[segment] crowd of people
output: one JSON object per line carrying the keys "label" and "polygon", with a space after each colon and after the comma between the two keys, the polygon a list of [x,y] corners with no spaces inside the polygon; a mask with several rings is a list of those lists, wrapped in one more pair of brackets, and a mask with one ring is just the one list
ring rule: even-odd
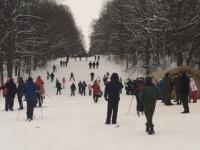
{"label": "crowd of people", "polygon": [[[105,88],[103,91],[100,84],[101,80],[100,78],[95,78],[94,72],[91,72],[88,77],[90,83],[86,83],[86,81],[79,81],[76,87],[75,83],[75,75],[71,71],[69,81],[71,81],[69,86],[70,88],[70,96],[76,96],[76,90],[78,86],[78,93],[82,96],[86,96],[86,94],[93,97],[94,103],[98,103],[99,98],[103,96],[106,101],[108,102],[107,107],[107,115],[106,119],[105,124],[117,124],[117,120],[118,108],[120,99],[120,95],[125,85],[126,95],[135,95],[136,101],[136,111],[139,116],[144,114],[147,120],[146,125],[146,132],[149,134],[154,134],[153,114],[154,114],[156,103],[157,100],[161,100],[167,107],[173,105],[172,100],[172,94],[175,90],[175,101],[177,105],[183,104],[184,111],[181,113],[189,113],[189,109],[190,95],[193,100],[192,102],[195,103],[197,102],[197,86],[193,78],[188,76],[185,72],[180,73],[172,76],[170,73],[166,73],[164,77],[159,81],[156,80],[156,84],[154,85],[152,76],[147,76],[146,78],[140,77],[133,80],[129,78],[124,81],[124,85],[122,84],[122,80],[117,73],[112,73],[110,77],[110,72],[106,72],[102,79]],[[13,111],[14,101],[15,95],[17,95],[19,106],[19,110],[24,109],[22,96],[25,95],[25,100],[27,104],[27,120],[31,121],[33,117],[34,108],[38,106],[38,107],[42,107],[43,101],[45,97],[45,93],[44,82],[40,75],[38,76],[35,83],[31,77],[24,81],[22,77],[18,77],[17,82],[17,86],[13,79],[8,78],[6,83],[0,89],[3,90],[3,95],[5,98],[5,111]],[[56,80],[56,95],[61,95],[61,90],[66,88],[66,79],[64,76],[61,81],[61,83],[57,77]],[[53,72],[51,74],[47,70],[47,80],[54,82],[55,75],[57,71],[56,65],[53,65],[52,68]],[[95,61],[99,61],[100,57],[95,56]],[[64,65],[63,61],[60,62],[61,67]],[[69,60],[69,58],[65,58],[67,63]],[[67,66],[66,62],[65,66]]]}

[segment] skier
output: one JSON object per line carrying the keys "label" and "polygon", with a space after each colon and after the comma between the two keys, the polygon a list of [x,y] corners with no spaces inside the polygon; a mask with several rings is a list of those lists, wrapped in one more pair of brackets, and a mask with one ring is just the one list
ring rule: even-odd
{"label": "skier", "polygon": [[[144,110],[144,106],[141,100],[139,95],[142,90],[144,83],[144,78],[137,78],[135,84],[136,88],[135,89],[135,94],[137,103],[136,108],[138,116],[140,116],[140,112],[141,113],[143,114]],[[133,91],[132,89],[131,91]]]}
{"label": "skier", "polygon": [[85,81],[82,82],[81,95],[83,94],[85,97],[85,95],[86,91],[85,93],[87,85],[85,82]]}
{"label": "skier", "polygon": [[75,96],[76,87],[74,83],[72,83],[70,87],[71,92],[71,96]]}
{"label": "skier", "polygon": [[100,91],[100,87],[98,83],[97,84],[97,80],[95,80],[95,81],[91,88],[93,89],[93,97],[94,103],[97,103],[98,101]]}
{"label": "skier", "polygon": [[60,65],[62,68],[63,65],[63,61],[60,61]]}
{"label": "skier", "polygon": [[97,70],[99,66],[99,62],[97,60],[96,65]]}
{"label": "skier", "polygon": [[74,73],[72,72],[70,73],[70,77],[69,81],[71,81],[72,78],[75,82]]}
{"label": "skier", "polygon": [[51,78],[51,82],[55,81],[54,80],[54,76],[55,78],[53,71],[50,76]]}
{"label": "skier", "polygon": [[96,55],[95,58],[95,62],[97,58],[97,57]]}
{"label": "skier", "polygon": [[24,88],[25,99],[27,102],[27,120],[31,121],[33,118],[34,107],[36,102],[36,94],[37,88],[33,81],[33,79],[29,77],[28,81],[25,83]]}
{"label": "skier", "polygon": [[89,68],[90,70],[92,66],[92,62],[90,60],[89,64]]}
{"label": "skier", "polygon": [[198,90],[197,86],[193,78],[190,78],[190,88],[191,94],[193,101],[193,103],[197,103],[197,96],[198,92],[197,94]]}
{"label": "skier", "polygon": [[90,74],[91,77],[91,81],[95,80],[94,79],[94,73],[92,71]]}
{"label": "skier", "polygon": [[160,96],[159,90],[158,89],[152,82],[152,78],[149,76],[145,78],[145,84],[141,91],[140,96],[142,103],[143,101],[144,106],[144,110],[147,122],[146,125],[146,131],[148,134],[152,134],[156,133],[154,131],[154,126],[152,122],[153,115],[155,110],[156,101]]}
{"label": "skier", "polygon": [[55,65],[53,65],[53,72],[55,73],[57,70]]}
{"label": "skier", "polygon": [[4,86],[0,87],[0,90],[4,89],[3,90],[3,94],[5,97],[5,111],[8,111],[8,109],[12,111],[13,111],[14,101],[15,95],[17,91],[17,89],[16,84],[15,84],[13,79],[12,78],[8,78],[6,84]]}
{"label": "skier", "polygon": [[18,81],[17,94],[19,105],[19,110],[22,110],[23,108],[23,104],[22,100],[23,92],[24,84],[25,84],[22,77],[18,77]]}
{"label": "skier", "polygon": [[180,88],[181,86],[180,90],[181,100],[183,104],[184,111],[181,113],[189,113],[189,107],[188,103],[189,99],[188,101],[189,95],[190,85],[190,81],[189,76],[188,78],[185,72],[183,74],[182,72],[181,80],[181,84]]}
{"label": "skier", "polygon": [[120,96],[120,92],[123,87],[122,83],[120,82],[119,81],[119,77],[117,73],[113,73],[111,76],[111,81],[109,81],[106,85],[104,95],[105,100],[108,101],[107,110],[107,116],[105,124],[110,124],[111,118],[111,114],[112,116],[112,124],[116,124],[117,122],[118,105],[119,104]]}
{"label": "skier", "polygon": [[60,81],[57,79],[56,80],[56,86],[57,90],[56,95],[58,95],[58,92],[60,96],[61,94],[61,89],[62,89]]}
{"label": "skier", "polygon": [[36,95],[36,101],[37,99],[35,106],[36,108],[38,101],[39,103],[39,107],[42,107],[43,100],[45,92],[44,86],[44,82],[41,78],[41,76],[38,76],[36,80],[35,84],[37,88]]}
{"label": "skier", "polygon": [[63,90],[65,88],[66,78],[64,76],[62,80],[63,86]]}
{"label": "skier", "polygon": [[68,62],[67,60],[65,63],[67,68]]}
{"label": "skier", "polygon": [[91,64],[93,65],[93,69],[95,69],[95,67],[96,63],[94,62]]}

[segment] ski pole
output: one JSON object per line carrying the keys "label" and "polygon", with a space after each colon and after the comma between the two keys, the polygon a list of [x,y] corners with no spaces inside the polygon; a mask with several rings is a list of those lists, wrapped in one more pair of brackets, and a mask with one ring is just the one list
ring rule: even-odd
{"label": "ski pole", "polygon": [[132,99],[128,110],[127,115],[129,115],[130,110],[133,100],[134,95],[133,97],[132,95]]}

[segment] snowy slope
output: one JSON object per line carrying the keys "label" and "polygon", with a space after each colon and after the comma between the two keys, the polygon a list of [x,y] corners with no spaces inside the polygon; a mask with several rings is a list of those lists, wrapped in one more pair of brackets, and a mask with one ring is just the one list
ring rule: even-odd
{"label": "snowy slope", "polygon": [[[119,106],[118,121],[121,127],[117,128],[111,125],[105,125],[106,110],[107,104],[102,97],[97,104],[93,103],[92,97],[87,96],[83,97],[77,94],[76,97],[70,97],[69,88],[70,82],[68,81],[70,72],[74,72],[76,80],[76,84],[80,80],[84,80],[89,83],[90,77],[89,75],[91,71],[95,72],[95,77],[98,77],[102,78],[107,71],[112,72],[118,72],[123,79],[127,77],[127,74],[123,72],[122,66],[115,65],[113,62],[109,62],[104,58],[100,61],[100,65],[99,69],[89,70],[88,64],[85,60],[75,62],[71,58],[67,68],[58,68],[56,75],[59,79],[66,77],[67,81],[67,88],[62,91],[62,95],[56,95],[55,83],[50,83],[50,81],[46,81],[46,73],[47,69],[39,70],[34,73],[34,77],[41,74],[45,82],[45,86],[47,94],[43,109],[37,108],[35,110],[35,119],[31,122],[25,122],[26,116],[26,110],[20,111],[20,116],[18,121],[16,121],[18,113],[18,103],[16,98],[15,101],[15,112],[4,112],[4,102],[2,96],[0,99],[0,145],[1,149],[12,150],[67,150],[152,150],[175,150],[179,149],[184,150],[200,150],[200,132],[199,128],[200,124],[200,103],[194,104],[190,104],[190,109],[191,113],[184,115],[180,113],[182,110],[182,106],[177,106],[167,107],[158,102],[156,109],[154,120],[155,125],[156,135],[150,136],[145,133],[145,116],[138,118],[135,112],[135,97],[134,99],[130,114],[127,115],[128,108],[132,98],[131,96],[122,95]],[[50,71],[53,64],[59,67],[59,60],[49,63],[47,67]],[[89,59],[93,61],[93,57]],[[105,89],[102,84],[102,89]]]}

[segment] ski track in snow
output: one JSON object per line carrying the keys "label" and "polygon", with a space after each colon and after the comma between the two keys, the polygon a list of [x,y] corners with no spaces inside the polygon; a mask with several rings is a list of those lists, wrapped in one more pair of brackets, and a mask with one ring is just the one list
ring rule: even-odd
{"label": "ski track in snow", "polygon": [[[69,80],[69,76],[70,72],[74,72],[76,81],[76,86],[80,79],[81,81],[85,80],[87,84],[90,83],[90,73],[92,70],[95,74],[95,78],[100,77],[101,79],[106,72],[117,72],[124,80],[127,76],[122,67],[108,61],[104,58],[100,61],[100,65],[99,69],[89,70],[88,64],[83,57],[82,62],[77,59],[77,62],[71,59],[70,60],[67,68],[63,67],[63,68],[58,67],[61,59],[49,63],[47,67],[51,72],[52,65],[55,63],[57,67],[57,71],[56,75],[60,80],[65,76],[67,80],[66,87],[62,92],[62,95],[56,95],[55,83],[46,80],[46,73],[47,69],[40,69],[34,72],[34,81],[37,75],[41,75],[45,82],[45,86],[47,95],[42,108],[36,108],[34,112],[35,114],[35,118],[32,122],[25,121],[26,117],[26,110],[20,111],[19,121],[16,121],[18,113],[18,105],[17,98],[15,98],[15,112],[4,112],[4,100],[1,95],[0,102],[0,145],[1,149],[12,150],[90,150],[175,150],[179,149],[184,150],[200,150],[200,132],[199,128],[200,124],[200,102],[196,104],[190,104],[190,114],[183,114],[179,113],[183,110],[182,106],[176,106],[166,107],[158,101],[154,118],[154,120],[156,135],[147,135],[145,132],[145,116],[138,117],[135,111],[135,98],[129,116],[127,113],[132,97],[124,95],[125,91],[121,96],[121,100],[119,104],[118,121],[121,127],[117,128],[113,125],[104,125],[106,115],[107,105],[106,101],[102,97],[97,104],[93,103],[92,95],[89,98],[87,90],[87,96],[81,96],[76,93],[75,97],[70,97],[69,87],[71,83]],[[101,83],[101,89],[104,89],[102,82]],[[88,59],[93,61],[93,57]]]}

